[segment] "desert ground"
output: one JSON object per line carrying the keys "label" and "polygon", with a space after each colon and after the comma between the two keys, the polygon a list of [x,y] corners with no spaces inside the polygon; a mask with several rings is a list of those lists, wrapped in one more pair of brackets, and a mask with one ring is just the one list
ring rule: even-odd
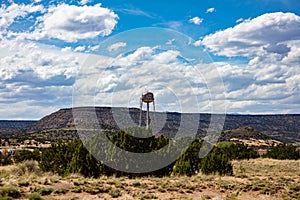
{"label": "desert ground", "polygon": [[234,171],[234,176],[204,175],[200,173],[192,177],[184,176],[175,176],[159,178],[155,177],[130,178],[124,177],[109,177],[103,176],[97,179],[87,178],[77,174],[73,174],[66,177],[62,177],[54,174],[41,172],[36,161],[26,161],[17,165],[6,166],[0,167],[0,195],[5,196],[12,196],[12,199],[38,199],[37,197],[50,200],[59,199],[65,200],[76,199],[171,199],[244,199],[300,199],[300,160],[282,160],[264,159],[263,158],[237,161],[233,161]]}

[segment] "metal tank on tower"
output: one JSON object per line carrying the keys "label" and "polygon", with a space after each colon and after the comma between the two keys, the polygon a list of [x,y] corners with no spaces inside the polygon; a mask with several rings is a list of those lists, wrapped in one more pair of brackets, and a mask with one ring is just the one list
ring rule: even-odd
{"label": "metal tank on tower", "polygon": [[140,102],[140,120],[139,122],[141,127],[142,121],[142,111],[143,103],[146,103],[147,105],[147,115],[146,128],[149,129],[151,121],[150,116],[150,105],[148,104],[153,103],[153,110],[155,114],[155,107],[154,94],[151,92],[144,92],[141,97]]}

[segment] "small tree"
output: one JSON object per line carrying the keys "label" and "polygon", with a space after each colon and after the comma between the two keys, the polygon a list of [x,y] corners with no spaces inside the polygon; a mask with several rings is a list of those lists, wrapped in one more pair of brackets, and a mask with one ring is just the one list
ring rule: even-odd
{"label": "small tree", "polygon": [[219,148],[215,147],[214,147],[213,151],[203,158],[201,162],[201,172],[205,174],[213,174],[217,173],[220,175],[232,175],[233,173],[233,169],[232,165],[230,161],[230,157],[225,153],[220,150]]}
{"label": "small tree", "polygon": [[201,160],[199,157],[199,151],[201,147],[202,142],[200,140],[196,139],[197,140],[194,140],[190,146],[183,155],[181,155],[179,159],[178,158],[173,168],[173,174],[183,175],[187,175],[190,176],[195,174],[199,171],[200,167]]}
{"label": "small tree", "polygon": [[70,142],[66,143],[59,142],[58,144],[52,144],[51,147],[43,151],[39,165],[43,171],[51,171],[60,175],[67,175],[70,173],[79,173],[87,177],[98,177],[100,174],[100,164],[86,149],[83,144],[81,140],[75,140]]}

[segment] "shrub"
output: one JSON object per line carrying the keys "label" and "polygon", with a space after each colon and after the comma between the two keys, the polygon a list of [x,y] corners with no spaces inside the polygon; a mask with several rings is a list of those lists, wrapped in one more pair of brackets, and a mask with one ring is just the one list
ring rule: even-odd
{"label": "shrub", "polygon": [[40,158],[40,153],[38,149],[35,149],[33,152],[28,150],[19,150],[15,152],[14,157],[14,161],[17,163],[27,160],[37,160],[37,162]]}
{"label": "shrub", "polygon": [[51,188],[42,188],[44,187],[40,188],[39,187],[38,191],[42,196],[46,195],[50,195],[54,190]]}
{"label": "shrub", "polygon": [[58,174],[62,176],[65,176],[71,173],[79,173],[87,177],[98,177],[100,174],[99,160],[98,162],[86,149],[83,144],[81,140],[76,140],[66,143],[60,142],[56,144],[52,144],[51,147],[43,151],[39,165],[43,171],[50,171]]}
{"label": "shrub", "polygon": [[110,190],[109,195],[111,195],[112,198],[116,198],[122,196],[121,191],[117,189],[113,189],[115,190]]}
{"label": "shrub", "polygon": [[211,153],[210,153],[202,159],[201,164],[201,172],[205,174],[213,174],[217,173],[220,175],[232,175],[233,173],[233,169],[232,165],[230,161],[230,157],[225,153],[222,153],[219,148],[215,147]]}
{"label": "shrub", "polygon": [[202,142],[199,140],[197,139],[192,142],[192,143],[185,153],[182,155],[180,157],[176,162],[173,168],[173,174],[184,175],[186,175],[190,176],[195,174],[199,171],[201,160],[199,157],[199,151],[201,147]]}
{"label": "shrub", "polygon": [[6,197],[0,197],[0,200],[13,200],[13,198],[8,196],[4,196]]}
{"label": "shrub", "polygon": [[280,144],[276,146],[272,146],[272,147],[268,149],[267,153],[262,157],[265,157],[270,158],[283,160],[286,159],[292,159],[296,160],[300,158],[300,154],[297,150],[295,146],[286,144]]}
{"label": "shrub", "polygon": [[28,196],[28,198],[30,200],[43,200],[43,199],[39,194],[35,193],[31,194]]}

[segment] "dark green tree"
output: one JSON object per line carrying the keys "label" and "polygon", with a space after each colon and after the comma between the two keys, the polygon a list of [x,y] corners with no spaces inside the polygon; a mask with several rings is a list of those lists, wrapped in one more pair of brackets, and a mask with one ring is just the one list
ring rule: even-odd
{"label": "dark green tree", "polygon": [[43,151],[39,164],[42,170],[57,173],[62,176],[67,175],[70,173],[80,173],[84,175],[84,176],[95,177],[99,176],[100,174],[99,162],[87,151],[83,144],[80,140],[76,140],[66,143],[60,142],[56,144],[53,143],[50,148]]}
{"label": "dark green tree", "polygon": [[174,165],[172,174],[182,175],[186,175],[190,176],[195,174],[198,172],[199,172],[201,160],[199,157],[199,151],[201,147],[202,141],[198,140],[200,139],[195,139],[189,147],[177,160]]}
{"label": "dark green tree", "polygon": [[216,147],[215,147],[212,152],[211,152],[206,156],[202,159],[201,164],[201,172],[205,174],[214,174],[218,173],[220,175],[232,175],[233,173],[233,168],[230,160],[230,156],[227,154],[221,151],[220,148]]}

